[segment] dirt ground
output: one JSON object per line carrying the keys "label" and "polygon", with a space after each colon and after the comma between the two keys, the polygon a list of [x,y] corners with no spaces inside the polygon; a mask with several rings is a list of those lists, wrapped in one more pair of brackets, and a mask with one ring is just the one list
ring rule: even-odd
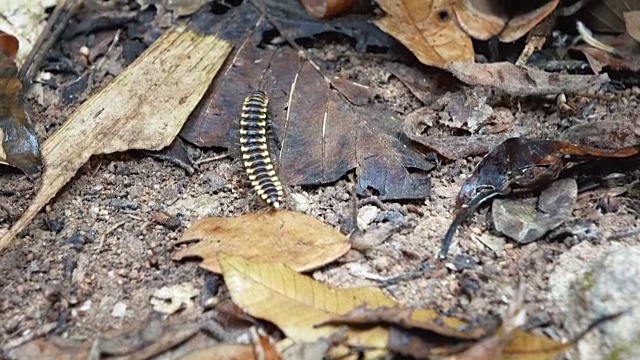
{"label": "dirt ground", "polygon": [[[182,169],[138,152],[93,157],[34,221],[0,256],[0,345],[54,323],[52,333],[75,339],[90,339],[96,335],[134,325],[152,313],[151,295],[162,286],[190,283],[202,293],[195,306],[170,316],[174,319],[206,319],[212,315],[204,306],[209,297],[227,295],[213,293],[210,285],[215,276],[198,268],[197,261],[177,262],[170,259],[176,248],[174,243],[185,229],[199,219],[208,216],[238,216],[253,205],[240,163],[230,157],[197,165],[195,174],[189,175]],[[468,320],[487,319],[503,314],[519,280],[525,284],[529,323],[555,339],[567,339],[570,335],[563,325],[564,315],[550,296],[548,280],[559,256],[581,242],[590,241],[605,248],[608,242],[574,235],[541,240],[520,247],[507,239],[501,251],[490,248],[477,239],[482,237],[500,244],[503,239],[491,231],[486,209],[480,211],[459,231],[448,260],[441,264],[434,259],[452,216],[452,208],[461,185],[479,161],[480,157],[442,164],[431,173],[432,191],[424,201],[386,202],[386,210],[370,204],[358,209],[366,231],[373,231],[389,218],[401,223],[404,229],[383,242],[361,252],[353,250],[343,260],[313,272],[313,278],[337,287],[379,285],[379,281],[415,270],[425,258],[433,265],[422,277],[387,287],[385,291],[394,298],[411,306],[430,308]],[[640,115],[640,89],[610,90],[623,99],[617,102],[605,102],[589,99],[580,102],[581,111],[562,115],[551,102],[530,99],[514,100],[507,108],[518,122],[530,126],[534,135],[541,128],[559,131],[575,124],[594,121],[632,121]],[[358,54],[346,44],[322,42],[311,51],[335,63],[338,75],[368,84],[376,94],[375,100],[397,112],[399,122],[411,111],[423,106],[400,81],[384,68],[385,59]],[[637,187],[619,196],[608,198],[619,206],[603,207],[602,187],[581,193],[573,213],[574,219],[591,219],[605,236],[637,227],[640,208],[640,192]],[[289,206],[308,206],[305,212],[339,228],[349,216],[351,198],[347,177],[336,183],[321,187],[288,189]],[[37,186],[16,171],[2,167],[0,177],[0,199],[8,212],[0,206],[0,234],[9,227],[26,208]],[[59,91],[44,85],[41,99],[30,99],[42,141],[55,132],[80,102],[62,103]],[[217,150],[190,148],[190,155],[196,160],[223,154]],[[628,171],[621,182],[626,185],[640,178],[640,170]],[[636,235],[618,240],[623,246],[640,244],[640,236]],[[90,89],[94,93],[114,77],[107,75]],[[176,224],[156,220],[167,213]],[[120,56],[118,61],[124,66],[128,62]]]}

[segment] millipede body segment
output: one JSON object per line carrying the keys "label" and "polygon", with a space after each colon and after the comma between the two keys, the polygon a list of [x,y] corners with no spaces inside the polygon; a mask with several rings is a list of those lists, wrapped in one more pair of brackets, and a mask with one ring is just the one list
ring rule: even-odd
{"label": "millipede body segment", "polygon": [[247,96],[243,104],[240,120],[240,145],[244,166],[252,186],[260,197],[268,204],[276,209],[280,208],[284,194],[282,185],[277,175],[270,155],[267,137],[268,117],[267,113],[268,107],[268,98],[263,91],[256,91]]}

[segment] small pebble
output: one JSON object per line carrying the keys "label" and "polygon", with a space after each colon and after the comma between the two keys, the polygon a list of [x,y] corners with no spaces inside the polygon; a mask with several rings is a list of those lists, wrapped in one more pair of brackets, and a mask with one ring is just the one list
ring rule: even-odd
{"label": "small pebble", "polygon": [[297,211],[305,213],[310,210],[310,204],[309,200],[305,195],[297,193],[292,193],[289,197],[291,201],[292,206],[295,211]]}
{"label": "small pebble", "polygon": [[113,309],[111,313],[111,316],[119,318],[125,317],[127,306],[124,302],[119,302],[115,304]]}

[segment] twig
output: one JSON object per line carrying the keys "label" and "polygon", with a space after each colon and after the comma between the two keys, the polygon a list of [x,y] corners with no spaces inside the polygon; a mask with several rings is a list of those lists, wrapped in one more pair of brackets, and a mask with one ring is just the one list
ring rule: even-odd
{"label": "twig", "polygon": [[624,238],[634,236],[640,234],[640,227],[632,229],[631,229],[614,233],[607,238],[607,241],[613,241],[620,240]]}
{"label": "twig", "polygon": [[29,86],[31,82],[40,68],[44,56],[55,43],[66,26],[68,21],[73,17],[82,4],[84,0],[64,0],[59,2],[50,16],[45,27],[39,36],[37,40],[19,72],[18,77],[25,88]]}
{"label": "twig", "polygon": [[47,323],[23,336],[14,339],[6,342],[0,349],[1,350],[6,352],[17,347],[34,339],[48,334],[52,332],[57,326],[56,321],[51,323]]}
{"label": "twig", "polygon": [[98,248],[98,252],[99,251],[102,249],[104,241],[109,234],[113,232],[121,226],[128,222],[126,221],[122,221],[118,223],[117,223],[108,229],[107,229],[105,233],[101,236]]}
{"label": "twig", "polygon": [[198,165],[215,161],[223,159],[229,157],[230,155],[229,153],[225,153],[217,156],[201,159],[198,160],[193,163],[196,165]]}

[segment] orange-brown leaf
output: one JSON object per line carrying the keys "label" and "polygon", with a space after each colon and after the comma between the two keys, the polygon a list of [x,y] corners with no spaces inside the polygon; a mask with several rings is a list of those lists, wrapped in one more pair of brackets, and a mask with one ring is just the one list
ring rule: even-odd
{"label": "orange-brown leaf", "polygon": [[454,11],[450,2],[443,0],[378,0],[379,5],[386,12],[386,16],[375,22],[377,26],[400,41],[413,52],[420,61],[425,64],[445,69],[449,63],[456,61],[468,62],[474,60],[474,52],[471,40],[456,24]]}
{"label": "orange-brown leaf", "polygon": [[228,253],[261,262],[274,263],[283,263],[300,272],[315,269],[336,259],[348,251],[350,247],[347,238],[335,229],[314,218],[304,214],[290,211],[276,211],[274,212],[257,212],[231,218],[208,218],[200,220],[185,232],[178,243],[182,243],[196,239],[202,239],[199,243],[178,252],[173,256],[174,260],[180,260],[186,257],[197,256],[204,259],[200,266],[218,274],[221,270],[218,260],[218,253]]}
{"label": "orange-brown leaf", "polygon": [[7,33],[1,30],[0,31],[0,52],[4,53],[9,59],[14,60],[17,54],[19,47],[19,43],[18,39],[14,36]]}

